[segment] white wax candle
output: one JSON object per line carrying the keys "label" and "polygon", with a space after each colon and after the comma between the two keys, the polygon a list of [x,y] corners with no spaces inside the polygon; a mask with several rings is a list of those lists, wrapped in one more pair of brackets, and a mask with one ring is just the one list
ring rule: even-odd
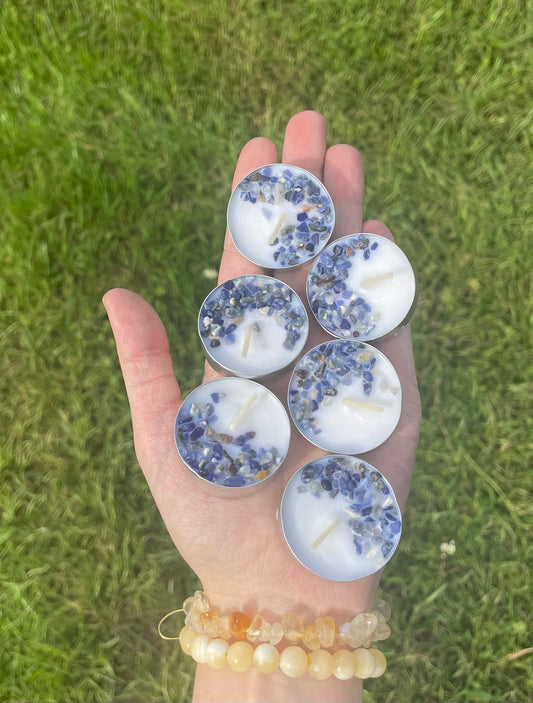
{"label": "white wax candle", "polygon": [[297,266],[313,258],[327,243],[334,227],[334,208],[331,198],[321,182],[306,170],[286,164],[270,164],[255,170],[242,179],[233,192],[229,201],[227,216],[228,228],[237,249],[252,262],[269,269],[277,269]]}
{"label": "white wax candle", "polygon": [[327,451],[345,454],[357,454],[366,452],[380,445],[391,435],[400,418],[402,394],[398,375],[390,362],[380,351],[365,343],[343,340],[332,340],[310,350],[296,365],[289,384],[288,399],[290,413],[296,426],[308,440]]}
{"label": "white wax candle", "polygon": [[230,377],[214,380],[202,385],[191,392],[183,402],[176,419],[175,428],[176,446],[183,461],[194,473],[206,482],[228,489],[227,493],[240,493],[237,489],[257,485],[275,473],[283,461],[288,450],[290,439],[290,423],[286,412],[278,398],[263,386],[251,380]]}
{"label": "white wax candle", "polygon": [[321,458],[304,465],[290,480],[283,494],[280,513],[285,539],[296,558],[308,569],[324,578],[339,581],[350,581],[370,575],[381,569],[394,553],[401,535],[401,515],[392,489],[382,474],[369,464],[351,456],[334,455]]}
{"label": "white wax candle", "polygon": [[313,262],[307,280],[307,295],[311,309],[320,324],[331,334],[337,337],[362,341],[376,339],[385,335],[407,321],[415,301],[416,285],[413,270],[405,254],[395,243],[383,237],[372,234],[361,233],[343,237],[329,244]]}
{"label": "white wax candle", "polygon": [[224,369],[237,376],[248,378],[257,378],[271,374],[287,367],[300,355],[307,338],[309,326],[307,313],[299,297],[289,286],[271,277],[259,275],[244,275],[229,280],[215,288],[207,297],[201,307],[198,320],[198,329],[208,360],[217,369]]}

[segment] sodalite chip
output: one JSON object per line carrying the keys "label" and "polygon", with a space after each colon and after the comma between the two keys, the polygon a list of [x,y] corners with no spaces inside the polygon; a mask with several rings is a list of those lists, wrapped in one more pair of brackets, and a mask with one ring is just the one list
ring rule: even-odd
{"label": "sodalite chip", "polygon": [[199,333],[212,349],[222,345],[235,345],[236,338],[234,334],[238,326],[244,323],[246,311],[258,310],[261,315],[273,318],[286,332],[282,346],[290,352],[301,337],[303,330],[307,328],[307,315],[299,299],[290,288],[280,281],[266,276],[243,275],[226,282],[215,289],[207,298],[200,311],[199,320]]}
{"label": "sodalite chip", "polygon": [[353,537],[354,550],[360,556],[373,560],[377,569],[381,567],[392,554],[399,540],[402,526],[401,514],[393,493],[387,481],[379,471],[356,457],[338,455],[318,459],[302,467],[299,474],[298,493],[310,492],[317,500],[340,499],[345,501],[345,512]]}
{"label": "sodalite chip", "polygon": [[307,279],[307,295],[311,309],[317,320],[327,332],[337,337],[347,339],[370,339],[375,326],[374,311],[364,298],[348,290],[344,282],[348,276],[348,272],[357,262],[358,258],[366,261],[379,246],[378,242],[370,243],[366,234],[358,234],[344,238],[328,246],[319,254],[313,263]]}
{"label": "sodalite chip", "polygon": [[225,393],[214,392],[210,394],[211,402],[197,404],[186,400],[181,407],[176,420],[175,434],[177,447],[184,462],[201,477],[215,484],[227,487],[240,487],[254,484],[264,479],[278,468],[283,460],[278,448],[274,446],[266,447],[260,446],[254,441],[256,433],[252,431],[229,434],[216,432],[213,426],[218,419],[215,406],[223,400]]}

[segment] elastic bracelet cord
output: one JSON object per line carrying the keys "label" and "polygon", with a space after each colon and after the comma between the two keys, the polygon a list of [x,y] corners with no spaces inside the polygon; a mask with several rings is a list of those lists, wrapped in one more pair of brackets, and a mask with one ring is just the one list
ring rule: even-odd
{"label": "elastic bracelet cord", "polygon": [[[165,639],[179,639],[182,650],[197,662],[218,669],[227,666],[236,671],[243,672],[252,669],[262,673],[271,673],[279,669],[289,677],[298,677],[307,672],[316,679],[327,679],[332,675],[344,681],[353,677],[362,679],[379,677],[386,669],[386,659],[380,650],[369,647],[372,642],[386,639],[391,632],[386,620],[390,617],[390,606],[380,598],[370,613],[361,613],[338,628],[331,616],[320,616],[306,626],[296,613],[290,612],[281,618],[281,622],[270,624],[259,614],[251,616],[236,610],[228,615],[222,615],[210,610],[209,602],[202,591],[198,591],[191,597],[186,599],[181,610],[169,613],[161,620],[158,627],[159,634]],[[178,637],[168,637],[162,633],[161,626],[166,619],[178,612],[185,613],[185,624]],[[277,649],[284,638],[290,643],[287,647]]]}

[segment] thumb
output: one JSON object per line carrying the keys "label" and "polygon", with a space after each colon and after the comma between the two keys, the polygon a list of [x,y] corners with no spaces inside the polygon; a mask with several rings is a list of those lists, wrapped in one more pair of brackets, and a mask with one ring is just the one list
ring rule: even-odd
{"label": "thumb", "polygon": [[149,483],[153,487],[158,469],[174,450],[173,429],[176,414],[181,402],[180,390],[173,371],[167,336],[162,322],[153,308],[140,295],[124,289],[113,289],[105,294],[102,301],[107,312],[114,336],[131,410],[136,455]]}

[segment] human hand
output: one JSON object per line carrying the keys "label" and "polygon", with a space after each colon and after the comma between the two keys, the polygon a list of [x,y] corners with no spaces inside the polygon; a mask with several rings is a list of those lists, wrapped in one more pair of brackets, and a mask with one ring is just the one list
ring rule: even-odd
{"label": "human hand", "polygon": [[[103,297],[110,320],[131,408],[136,455],[170,535],[185,560],[197,574],[209,600],[224,612],[247,609],[277,618],[289,610],[301,608],[306,615],[337,614],[341,617],[370,609],[379,575],[352,582],[331,582],[316,576],[296,561],[286,545],[276,516],[286,482],[301,465],[326,454],[293,430],[289,454],[275,476],[251,495],[240,499],[220,499],[207,492],[180,460],[174,444],[174,421],[181,402],[180,388],[174,376],[165,329],[153,308],[135,293],[115,288]],[[293,116],[287,127],[281,161],[305,168],[323,181],[335,204],[336,220],[333,238],[357,232],[369,232],[392,238],[384,223],[374,221],[363,222],[364,177],[360,153],[348,144],[326,148],[326,122],[317,112],[303,112]],[[413,360],[409,327],[400,329],[397,334],[375,345],[390,359],[398,373],[402,388],[402,414],[394,434],[381,446],[360,456],[386,475],[402,507],[407,501],[420,424],[420,405]],[[278,161],[276,146],[268,139],[255,138],[242,149],[236,168],[233,185],[254,168]],[[247,261],[236,249],[227,231],[218,282],[249,273],[271,273]],[[304,301],[307,265],[296,269],[274,272],[275,276],[291,286]],[[310,332],[306,350],[330,338],[309,314]],[[285,403],[288,374],[266,385]],[[207,364],[204,381],[218,376]]]}

